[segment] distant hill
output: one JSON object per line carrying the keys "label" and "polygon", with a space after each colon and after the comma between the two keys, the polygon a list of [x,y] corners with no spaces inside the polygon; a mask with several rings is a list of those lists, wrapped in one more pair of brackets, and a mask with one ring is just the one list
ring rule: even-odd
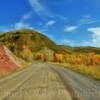
{"label": "distant hill", "polygon": [[[91,63],[92,59],[94,62],[92,63],[98,64],[98,62],[100,62],[98,59],[99,59],[98,55],[100,54],[100,48],[90,47],[73,47],[69,46],[59,45],[54,42],[46,36],[41,33],[34,30],[24,29],[23,30],[19,30],[10,32],[2,33],[0,36],[0,43],[4,44],[7,47],[17,56],[27,61],[39,60],[48,61],[52,61],[67,62],[74,63],[76,62],[80,64],[83,61],[83,59],[85,64]],[[95,62],[94,58],[95,59],[97,60]],[[89,59],[89,61],[86,60]],[[74,57],[74,61],[73,59]],[[94,56],[95,54],[95,57]],[[87,57],[89,58],[86,58]]]}
{"label": "distant hill", "polygon": [[78,53],[93,53],[100,54],[100,48],[93,47],[89,46],[86,46],[74,47],[62,45],[59,45],[60,47],[66,51],[68,51]]}

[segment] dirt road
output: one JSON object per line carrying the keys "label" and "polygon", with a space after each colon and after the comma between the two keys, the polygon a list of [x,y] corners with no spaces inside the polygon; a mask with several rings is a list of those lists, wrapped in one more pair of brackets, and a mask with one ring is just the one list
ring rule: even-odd
{"label": "dirt road", "polygon": [[0,100],[77,100],[76,96],[77,97],[79,97],[79,99],[86,100],[100,100],[100,86],[99,82],[97,82],[91,79],[89,79],[79,74],[64,68],[59,67],[58,65],[54,65],[46,63],[40,63],[36,62],[30,67],[12,75],[0,80]]}
{"label": "dirt road", "polygon": [[38,63],[34,63],[36,64],[33,64],[33,66],[27,69],[25,69],[25,70],[14,75],[9,77],[8,79],[0,80],[0,100],[72,100],[72,98],[70,94],[67,90],[66,87],[60,78],[58,74],[51,69],[47,64]]}

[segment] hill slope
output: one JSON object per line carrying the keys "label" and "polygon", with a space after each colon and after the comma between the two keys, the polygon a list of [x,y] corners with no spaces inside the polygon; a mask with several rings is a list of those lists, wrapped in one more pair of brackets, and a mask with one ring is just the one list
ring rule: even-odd
{"label": "hill slope", "polygon": [[47,37],[40,33],[36,31],[32,30],[19,30],[17,31],[16,31],[4,33],[0,36],[0,42],[6,45],[13,53],[19,57],[23,58],[27,60],[31,60],[32,59],[31,55],[32,57],[33,53],[40,52],[45,51],[43,50],[47,50],[44,48],[48,48],[47,49],[52,51],[61,53],[65,53],[65,51],[57,45]]}
{"label": "hill slope", "polygon": [[74,64],[76,63],[79,64],[84,64],[89,65],[90,63],[93,64],[98,64],[100,61],[99,55],[100,53],[100,48],[90,47],[72,47],[68,46],[58,45],[47,37],[39,32],[38,32],[34,30],[22,29],[24,30],[19,30],[10,32],[2,33],[4,34],[0,35],[0,42],[7,46],[15,55],[21,58],[22,58],[27,61],[39,60],[48,61],[49,61],[66,62]]}

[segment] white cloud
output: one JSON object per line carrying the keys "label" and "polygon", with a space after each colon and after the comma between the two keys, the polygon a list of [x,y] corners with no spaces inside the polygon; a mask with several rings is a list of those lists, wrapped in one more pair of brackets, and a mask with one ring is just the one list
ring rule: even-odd
{"label": "white cloud", "polygon": [[66,26],[64,30],[64,32],[73,32],[79,27],[77,26]]}
{"label": "white cloud", "polygon": [[78,26],[91,24],[100,22],[100,20],[98,20],[94,18],[93,19],[91,15],[86,15],[84,16],[79,20],[78,25]]}
{"label": "white cloud", "polygon": [[90,28],[87,30],[93,33],[92,36],[92,42],[91,40],[92,45],[99,47],[100,47],[100,27],[96,27],[94,28]]}
{"label": "white cloud", "polygon": [[65,16],[61,15],[56,15],[54,16],[61,20],[65,21],[69,19]]}
{"label": "white cloud", "polygon": [[[37,15],[43,18],[57,18],[61,20],[67,20],[67,17],[63,15],[56,15],[49,11],[49,9],[43,4],[42,0],[28,0],[30,5],[31,5],[32,9],[34,10]],[[59,3],[59,1],[57,1],[57,4],[62,4],[61,3],[63,2],[65,5],[66,0],[65,2],[63,1],[62,1]],[[53,1],[49,2],[52,3],[53,3]]]}
{"label": "white cloud", "polygon": [[33,29],[33,28],[30,23],[28,23],[29,20],[32,16],[32,11],[29,12],[24,14],[23,14],[18,22],[14,23],[10,25],[4,26],[0,26],[0,32],[4,32],[16,30],[21,29]]}
{"label": "white cloud", "polygon": [[90,15],[86,15],[82,17],[79,21],[79,25],[82,25],[90,23],[92,21],[94,20],[92,20]]}
{"label": "white cloud", "polygon": [[64,16],[58,16],[59,18],[63,20],[67,20],[68,18]]}
{"label": "white cloud", "polygon": [[12,24],[8,26],[4,26],[0,27],[0,32],[6,32],[20,29],[33,29],[33,27],[28,23],[22,22],[19,22]]}
{"label": "white cloud", "polygon": [[19,22],[14,25],[14,29],[34,29],[31,27],[32,26],[28,24],[23,22]]}
{"label": "white cloud", "polygon": [[62,42],[63,44],[67,44],[71,43],[71,40],[65,39],[63,39]]}
{"label": "white cloud", "polygon": [[12,26],[12,28],[16,30],[17,29],[33,29],[31,25],[27,22],[25,21],[29,21],[29,20],[32,16],[32,11],[28,11],[30,12],[23,14],[19,21],[19,22],[14,23]]}
{"label": "white cloud", "polygon": [[52,20],[48,21],[45,25],[45,27],[49,27],[55,24],[57,22],[55,20]]}
{"label": "white cloud", "polygon": [[41,0],[29,0],[29,2],[33,9],[37,14],[38,16],[39,14],[39,16],[44,18],[45,17],[53,17],[53,16],[47,9],[40,1]]}
{"label": "white cloud", "polygon": [[31,18],[32,16],[32,11],[29,12],[24,14],[23,13],[21,20],[27,20]]}

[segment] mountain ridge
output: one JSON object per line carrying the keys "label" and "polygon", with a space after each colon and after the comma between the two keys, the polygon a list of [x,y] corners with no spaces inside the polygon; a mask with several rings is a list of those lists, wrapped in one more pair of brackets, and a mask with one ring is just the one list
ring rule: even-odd
{"label": "mountain ridge", "polygon": [[[91,51],[92,53],[93,49],[95,53],[96,52],[97,53],[100,49],[99,47],[85,46],[73,47],[69,45],[60,45],[56,43],[52,40],[40,32],[36,31],[37,30],[25,29],[20,29],[22,30],[18,30],[6,32],[1,33],[0,38],[0,40],[3,44],[5,41],[10,42],[1,38],[6,36],[6,34],[12,35],[12,36],[16,34],[16,35],[20,33],[22,34],[23,33],[21,32],[30,34],[34,33],[35,34],[31,37],[34,39],[35,39],[35,35],[38,35],[37,38],[38,36],[45,40],[41,41],[43,42],[44,41],[46,42],[42,45],[46,45],[48,48],[48,45],[50,49],[55,49],[53,50],[58,49],[59,49],[59,46],[61,50],[62,49],[66,51],[66,49],[69,49],[73,51],[73,52],[76,51],[76,53],[79,49],[83,49],[83,51],[84,53],[86,48],[87,49]],[[50,45],[57,46],[55,48],[51,48],[53,47]],[[15,39],[16,37],[15,41],[18,37],[16,36]],[[48,41],[49,39],[49,43],[45,41]],[[37,39],[38,41],[38,38]]]}
{"label": "mountain ridge", "polygon": [[74,63],[81,64],[89,65],[94,64],[99,64],[100,48],[92,47],[75,47],[60,45],[57,44],[46,36],[39,32],[34,30],[27,29],[23,29],[21,30],[13,31],[4,33],[1,35],[0,36],[0,42],[10,49],[15,55],[25,60],[26,61],[40,60],[45,61],[62,62],[66,62],[74,64]]}

